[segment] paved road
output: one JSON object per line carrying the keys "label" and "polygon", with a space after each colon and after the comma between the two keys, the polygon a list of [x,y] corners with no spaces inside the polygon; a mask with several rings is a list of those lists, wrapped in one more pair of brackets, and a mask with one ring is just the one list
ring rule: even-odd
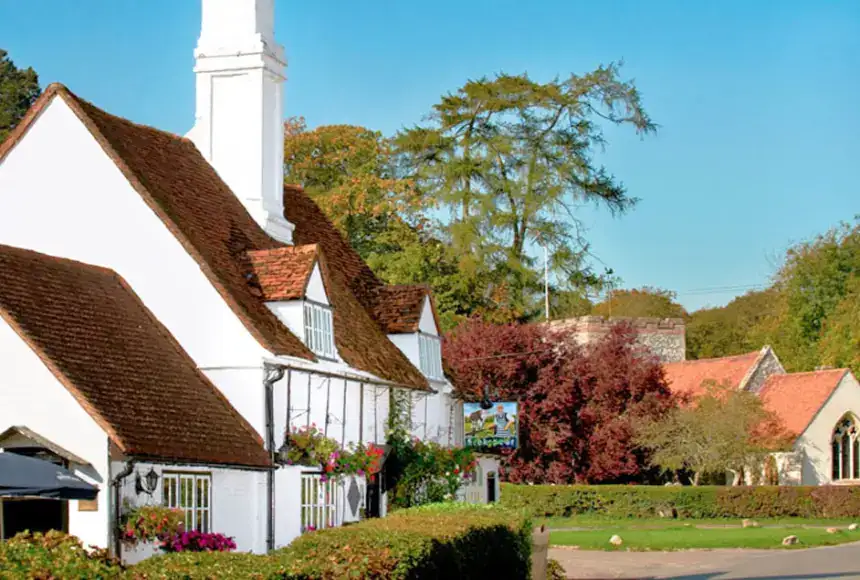
{"label": "paved road", "polygon": [[645,580],[660,579],[683,580],[716,580],[739,579],[761,580],[846,579],[860,579],[860,542],[839,546],[786,551],[782,550],[723,550],[671,552],[609,552],[583,551],[551,547],[549,557],[558,560],[565,568],[569,579],[624,579]]}

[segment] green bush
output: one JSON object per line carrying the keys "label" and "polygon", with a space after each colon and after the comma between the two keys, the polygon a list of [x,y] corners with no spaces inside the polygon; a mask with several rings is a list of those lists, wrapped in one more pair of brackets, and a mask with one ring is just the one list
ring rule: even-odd
{"label": "green bush", "polygon": [[592,515],[613,518],[647,518],[674,511],[678,517],[699,519],[706,518],[765,518],[791,517],[824,518],[851,517],[860,515],[860,488],[831,486],[813,487],[785,486],[702,487],[660,486],[630,486],[524,485],[502,484],[501,504],[514,509],[526,509],[535,517],[566,517],[576,515]]}
{"label": "green bush", "polygon": [[206,580],[214,578],[265,579],[286,578],[286,568],[273,557],[246,553],[212,552],[182,552],[162,555],[150,558],[130,568],[126,573],[125,578],[131,580],[182,579],[189,580]]}
{"label": "green bush", "polygon": [[123,568],[103,550],[87,550],[76,537],[55,531],[44,534],[21,533],[6,541],[0,542],[0,576],[3,580],[88,578],[106,579],[119,578]]}
{"label": "green bush", "polygon": [[403,510],[381,519],[367,520],[357,525],[306,534],[275,555],[286,565],[290,578],[304,579],[375,578],[395,579],[436,578],[478,579],[483,578],[528,578],[531,554],[531,523],[522,513],[495,506],[469,506],[461,504],[439,504]]}
{"label": "green bush", "polygon": [[485,578],[526,579],[529,575],[531,552],[531,523],[523,513],[497,506],[469,506],[461,504],[438,504],[399,511],[385,518],[367,520],[355,525],[304,534],[290,545],[267,556],[229,553],[180,553],[151,558],[126,571],[126,578],[131,580],[237,578],[300,580],[332,580],[344,578],[403,579],[436,578],[480,579]]}

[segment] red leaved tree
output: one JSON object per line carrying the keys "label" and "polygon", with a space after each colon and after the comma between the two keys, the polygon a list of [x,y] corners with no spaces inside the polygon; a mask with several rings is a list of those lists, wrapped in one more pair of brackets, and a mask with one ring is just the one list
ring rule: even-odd
{"label": "red leaved tree", "polygon": [[505,477],[512,482],[556,483],[583,482],[621,482],[641,480],[647,471],[647,460],[633,442],[635,424],[661,415],[674,405],[658,361],[639,347],[630,326],[619,324],[603,339],[587,347],[578,347],[572,339],[557,334],[547,335],[543,325],[494,325],[472,320],[455,329],[445,340],[444,355],[454,374],[457,390],[465,400],[479,400],[486,386],[495,400],[517,400],[520,405],[520,447],[505,460]]}

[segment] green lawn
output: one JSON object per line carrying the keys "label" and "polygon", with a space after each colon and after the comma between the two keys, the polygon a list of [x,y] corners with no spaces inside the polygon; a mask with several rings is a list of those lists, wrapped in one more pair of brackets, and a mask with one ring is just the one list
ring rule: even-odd
{"label": "green lawn", "polygon": [[[593,518],[564,518],[545,520],[551,530],[551,544],[559,546],[574,546],[588,550],[649,550],[662,551],[692,549],[738,548],[783,548],[781,542],[785,536],[796,535],[800,543],[789,548],[833,545],[860,540],[860,531],[851,532],[847,530],[850,520],[807,520],[801,519],[757,520],[761,527],[753,528],[743,528],[740,520],[647,520],[643,519],[613,520]],[[619,547],[612,546],[608,540],[617,533],[623,540],[623,545]],[[832,534],[827,532],[827,526],[838,528],[839,532]]]}

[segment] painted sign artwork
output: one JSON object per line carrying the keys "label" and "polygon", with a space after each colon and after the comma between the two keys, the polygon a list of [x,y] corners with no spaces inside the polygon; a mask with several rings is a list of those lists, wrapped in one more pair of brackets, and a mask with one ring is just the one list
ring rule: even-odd
{"label": "painted sign artwork", "polygon": [[504,449],[516,449],[518,441],[518,405],[514,402],[494,402],[489,409],[482,409],[479,403],[464,403],[465,427],[465,446],[476,450],[493,451],[500,451]]}

